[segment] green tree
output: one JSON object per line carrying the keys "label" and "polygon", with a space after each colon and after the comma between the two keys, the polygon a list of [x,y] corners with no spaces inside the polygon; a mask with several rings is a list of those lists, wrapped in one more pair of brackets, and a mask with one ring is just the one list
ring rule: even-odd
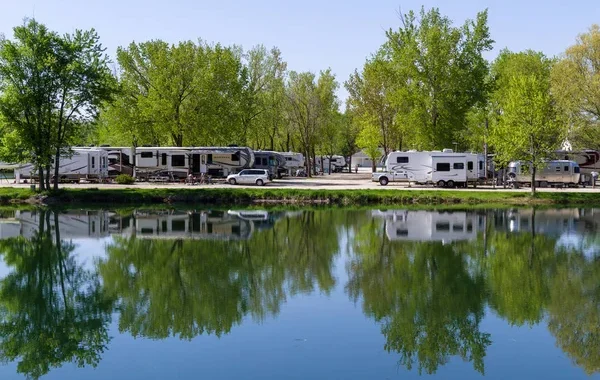
{"label": "green tree", "polygon": [[[88,126],[96,117],[101,104],[111,99],[115,89],[115,82],[108,66],[109,60],[100,43],[98,35],[94,30],[84,31],[78,30],[72,35],[59,36],[34,20],[29,20],[22,26],[14,28],[14,41],[3,39],[0,43],[0,110],[9,128],[17,133],[21,141],[14,149],[26,149],[31,160],[38,169],[41,188],[49,187],[51,165],[54,165],[54,189],[58,189],[60,160],[62,156],[69,154],[71,146],[81,138],[81,128]],[[12,143],[13,139],[5,139],[3,143]]]}
{"label": "green tree", "polygon": [[367,155],[372,161],[372,171],[375,172],[376,170],[376,161],[380,158],[381,154],[380,149],[380,142],[377,125],[373,124],[364,124],[358,135],[356,142],[358,147],[364,150]]}
{"label": "green tree", "polygon": [[434,148],[441,149],[456,140],[461,148],[464,144],[460,138],[470,109],[484,100],[487,92],[485,80],[489,70],[487,61],[483,57],[484,52],[491,50],[493,44],[487,23],[487,11],[479,12],[475,20],[467,20],[461,28],[453,26],[451,20],[444,16],[435,8],[428,11],[422,8],[418,19],[414,12],[401,15],[402,25],[397,31],[390,30],[387,34],[386,48],[390,53],[391,62],[399,82],[391,84],[395,89],[394,100],[397,106],[399,122],[415,131],[416,147],[422,149]]}
{"label": "green tree", "polygon": [[547,154],[556,148],[564,135],[564,128],[557,116],[553,100],[549,91],[549,84],[548,77],[541,77],[534,75],[520,75],[512,78],[509,82],[503,103],[502,112],[492,130],[491,139],[497,154],[497,161],[506,162],[516,158],[524,159],[530,167],[531,175],[531,193],[535,194],[535,173],[546,165]]}
{"label": "green tree", "polygon": [[600,25],[592,25],[587,32],[579,36],[575,45],[569,47],[553,67],[551,72],[552,86],[552,93],[555,97],[560,108],[566,115],[569,125],[569,132],[568,136],[576,146],[600,149],[600,143],[597,138],[600,133]]}

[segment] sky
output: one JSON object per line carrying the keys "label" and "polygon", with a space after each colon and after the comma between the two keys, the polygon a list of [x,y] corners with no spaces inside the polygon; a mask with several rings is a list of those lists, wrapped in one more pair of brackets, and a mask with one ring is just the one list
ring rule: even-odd
{"label": "sky", "polygon": [[8,38],[12,38],[12,28],[22,23],[25,17],[34,17],[58,33],[70,33],[77,29],[96,29],[107,52],[114,58],[117,47],[153,39],[160,39],[173,43],[183,40],[202,40],[227,45],[236,44],[248,49],[258,44],[278,47],[291,70],[316,72],[330,67],[340,83],[339,97],[343,100],[348,96],[342,84],[356,68],[360,69],[366,60],[385,40],[385,30],[399,27],[398,11],[419,10],[423,5],[427,8],[437,7],[457,25],[461,25],[467,19],[473,19],[479,11],[488,8],[491,37],[496,41],[494,50],[485,57],[492,60],[502,48],[507,48],[514,51],[529,49],[539,50],[550,56],[558,55],[575,42],[577,35],[585,32],[594,23],[600,23],[600,0],[576,0],[568,1],[546,0],[469,0],[453,1],[375,0],[367,1],[345,0],[309,0],[297,1],[273,0],[234,1],[226,0],[171,0],[167,1],[151,0],[0,0],[0,32]]}

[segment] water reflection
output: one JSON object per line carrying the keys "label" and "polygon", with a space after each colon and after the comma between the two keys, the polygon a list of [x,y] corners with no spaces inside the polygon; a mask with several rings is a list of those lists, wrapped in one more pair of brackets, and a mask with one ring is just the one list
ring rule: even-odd
{"label": "water reflection", "polygon": [[[46,210],[5,212],[0,224],[0,252],[9,274],[0,280],[0,359],[18,362],[18,371],[35,378],[68,361],[80,366],[98,364],[105,349],[110,348],[107,328],[114,314],[120,333],[155,339],[177,338],[189,340],[204,334],[234,334],[235,327],[249,320],[264,323],[275,320],[288,300],[316,292],[338,297],[332,290],[342,286],[346,297],[360,306],[366,316],[379,325],[386,351],[398,357],[399,365],[428,375],[440,371],[454,356],[464,359],[479,373],[485,373],[486,353],[497,337],[482,328],[482,322],[491,312],[513,326],[545,325],[563,351],[589,375],[600,370],[600,209],[508,209],[468,211],[380,210],[372,211],[333,210],[278,212],[259,210],[139,210],[51,212]],[[88,267],[76,259],[77,244],[84,239],[108,239],[101,243],[105,254]],[[334,268],[337,258],[344,262],[348,280],[341,283]]]}
{"label": "water reflection", "polygon": [[65,362],[72,362],[80,366],[97,365],[109,341],[107,327],[111,320],[112,301],[104,296],[97,272],[83,269],[73,258],[74,245],[61,237],[57,214],[41,211],[37,215],[37,230],[30,226],[27,231],[31,233],[28,237],[13,237],[0,241],[0,253],[5,264],[12,269],[10,273],[0,281],[0,358],[4,361],[18,361],[17,372],[36,378],[49,372],[52,367],[59,367]]}

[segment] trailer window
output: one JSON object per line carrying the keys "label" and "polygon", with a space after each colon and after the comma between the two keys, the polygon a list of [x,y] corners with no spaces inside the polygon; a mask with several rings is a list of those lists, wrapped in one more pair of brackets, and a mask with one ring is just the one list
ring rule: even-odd
{"label": "trailer window", "polygon": [[561,170],[560,166],[556,166],[555,170],[556,172],[560,172]]}
{"label": "trailer window", "polygon": [[464,169],[464,163],[454,163],[453,165],[453,169],[457,170],[461,170]]}
{"label": "trailer window", "polygon": [[567,172],[569,171],[569,166],[567,165],[564,166],[564,171]]}
{"label": "trailer window", "polygon": [[449,232],[450,230],[450,223],[446,222],[437,222],[436,225],[436,231],[439,232]]}
{"label": "trailer window", "polygon": [[473,162],[474,161],[468,161],[467,164],[467,169],[469,170],[473,170],[474,167]]}
{"label": "trailer window", "polygon": [[237,152],[233,154],[232,153],[231,161],[234,162],[239,162],[240,160],[240,154],[241,153]]}
{"label": "trailer window", "polygon": [[450,163],[437,163],[436,166],[436,171],[438,171],[445,172],[450,171]]}
{"label": "trailer window", "polygon": [[92,156],[91,159],[91,163],[92,169],[95,168],[95,157]]}
{"label": "trailer window", "polygon": [[482,171],[483,171],[484,162],[483,161],[479,161],[479,170]]}
{"label": "trailer window", "polygon": [[578,166],[574,167],[574,173],[576,173],[576,174],[580,173],[580,168],[581,167]]}
{"label": "trailer window", "polygon": [[408,236],[409,232],[407,229],[403,229],[399,228],[396,231],[396,236],[399,237],[404,237]]}
{"label": "trailer window", "polygon": [[151,158],[153,157],[153,153],[151,152],[141,152],[141,158]]}
{"label": "trailer window", "polygon": [[207,164],[212,164],[213,160],[213,156],[212,154],[208,154],[207,157]]}
{"label": "trailer window", "polygon": [[161,158],[161,165],[166,166],[167,164],[167,155],[166,153],[162,153]]}
{"label": "trailer window", "polygon": [[184,167],[185,165],[185,155],[173,155],[172,158],[172,166],[175,167]]}
{"label": "trailer window", "polygon": [[397,163],[409,163],[409,157],[405,156],[401,156],[397,157]]}

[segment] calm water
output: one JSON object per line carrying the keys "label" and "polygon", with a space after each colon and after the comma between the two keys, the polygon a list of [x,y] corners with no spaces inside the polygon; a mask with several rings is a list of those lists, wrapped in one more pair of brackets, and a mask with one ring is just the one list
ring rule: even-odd
{"label": "calm water", "polygon": [[600,369],[600,209],[441,211],[392,210],[253,211],[131,210],[50,212],[30,211],[5,212],[0,215],[0,378],[95,379],[407,379],[425,378],[556,379],[599,378]]}

